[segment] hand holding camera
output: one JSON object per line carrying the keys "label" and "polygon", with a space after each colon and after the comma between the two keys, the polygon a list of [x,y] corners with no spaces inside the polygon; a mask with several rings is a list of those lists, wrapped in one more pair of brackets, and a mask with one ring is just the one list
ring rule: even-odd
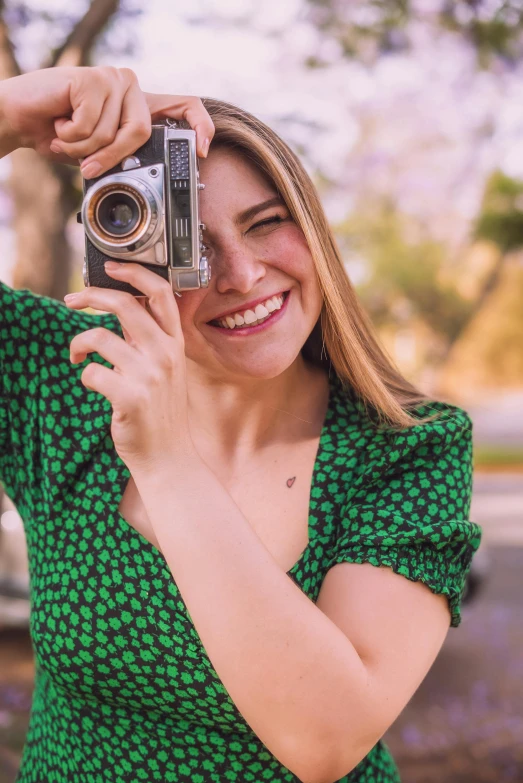
{"label": "hand holding camera", "polygon": [[[194,97],[143,93],[132,69],[103,67],[60,67],[38,70],[0,82],[0,157],[19,147],[31,147],[43,156],[63,163],[78,164],[83,158],[82,167],[86,177],[98,176],[117,164],[127,155],[131,154],[148,139],[151,131],[151,122],[164,117],[185,118],[196,131],[198,156],[204,157],[214,133],[212,121],[199,99]],[[90,163],[99,163],[99,171],[84,171]],[[60,150],[56,152],[50,148],[54,141]]]}
{"label": "hand holding camera", "polygon": [[[132,286],[117,282],[105,275],[103,264],[109,258],[142,263],[170,281],[173,289],[201,287],[208,284],[210,270],[201,255],[201,236],[198,215],[198,179],[197,156],[206,156],[215,128],[200,99],[190,96],[155,95],[142,92],[133,70],[103,67],[62,67],[39,70],[3,81],[0,85],[0,156],[20,147],[30,147],[45,157],[58,162],[81,165],[85,196],[92,209],[83,209],[86,243],[85,284],[116,288],[140,295]],[[151,136],[152,122],[161,118],[185,121],[181,127],[158,126]],[[100,180],[109,170],[110,175],[101,187]],[[96,187],[96,197],[88,192],[90,187]]]}
{"label": "hand holding camera", "polygon": [[202,228],[199,218],[198,191],[205,186],[200,184],[195,143],[195,133],[186,122],[167,120],[167,125],[153,125],[150,139],[137,150],[134,155],[128,156],[118,165],[102,176],[84,181],[84,201],[77,219],[85,226],[86,250],[83,274],[85,284],[104,288],[116,288],[140,297],[144,294],[131,285],[107,276],[104,263],[112,258],[140,263],[167,280],[175,294],[182,290],[207,287],[210,279],[210,269],[204,251]]}

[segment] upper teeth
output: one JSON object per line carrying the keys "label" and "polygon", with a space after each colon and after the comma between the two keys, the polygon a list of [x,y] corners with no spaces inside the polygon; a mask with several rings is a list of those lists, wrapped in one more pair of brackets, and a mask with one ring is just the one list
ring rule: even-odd
{"label": "upper teeth", "polygon": [[233,329],[237,326],[241,326],[245,324],[252,325],[257,322],[266,318],[271,313],[276,310],[280,309],[284,300],[284,295],[277,295],[270,298],[264,302],[257,305],[254,310],[248,309],[243,312],[237,312],[216,320],[220,326]]}

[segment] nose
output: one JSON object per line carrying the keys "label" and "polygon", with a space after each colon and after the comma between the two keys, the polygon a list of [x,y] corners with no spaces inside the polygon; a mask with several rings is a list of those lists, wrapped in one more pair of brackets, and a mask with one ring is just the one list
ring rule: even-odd
{"label": "nose", "polygon": [[245,294],[256,288],[266,274],[265,266],[262,259],[244,244],[240,242],[229,242],[218,249],[208,248],[206,253],[212,270],[211,280],[215,283],[216,291],[224,294],[231,291],[235,291]]}

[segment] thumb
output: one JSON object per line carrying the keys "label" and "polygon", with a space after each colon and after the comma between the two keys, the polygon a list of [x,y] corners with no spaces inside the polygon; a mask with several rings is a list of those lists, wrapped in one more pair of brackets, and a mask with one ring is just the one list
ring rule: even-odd
{"label": "thumb", "polygon": [[145,92],[144,95],[153,121],[167,117],[174,119],[182,119],[185,106],[183,99],[179,96],[175,96],[168,94],[163,94],[149,93]]}

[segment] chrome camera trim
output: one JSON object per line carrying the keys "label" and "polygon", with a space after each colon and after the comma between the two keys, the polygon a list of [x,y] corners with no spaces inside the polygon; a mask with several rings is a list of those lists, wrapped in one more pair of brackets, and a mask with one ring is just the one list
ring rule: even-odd
{"label": "chrome camera trim", "polygon": [[[158,218],[164,218],[163,177],[153,177],[151,182],[142,180],[145,176],[150,177],[149,170],[154,169],[163,172],[164,164],[158,163],[150,166],[131,170],[133,172],[116,173],[97,182],[89,188],[85,195],[81,210],[82,220],[86,234],[94,245],[103,252],[125,258],[135,258],[137,253],[152,247],[163,233],[165,221]],[[113,243],[98,234],[95,228],[88,219],[88,213],[93,197],[101,190],[113,184],[117,186],[120,182],[129,188],[138,191],[144,199],[147,211],[144,227],[133,239],[129,244]],[[108,194],[119,191],[116,186],[113,190],[108,190]],[[168,262],[164,261],[160,265],[164,266]],[[132,250],[128,250],[129,245],[133,246]]]}

